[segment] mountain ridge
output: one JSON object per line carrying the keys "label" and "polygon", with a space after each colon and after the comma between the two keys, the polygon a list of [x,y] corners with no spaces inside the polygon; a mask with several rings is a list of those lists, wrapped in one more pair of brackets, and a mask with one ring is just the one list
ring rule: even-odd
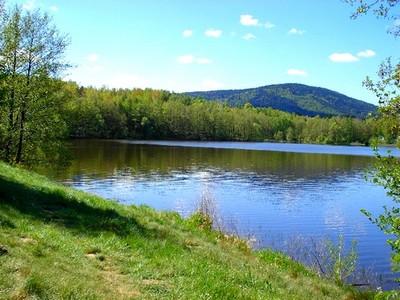
{"label": "mountain ridge", "polygon": [[268,107],[296,114],[310,116],[330,116],[334,115],[343,116],[349,116],[361,118],[365,118],[368,114],[376,112],[377,106],[361,100],[356,99],[335,91],[325,88],[312,86],[296,83],[286,83],[284,84],[276,84],[263,86],[254,88],[205,91],[198,91],[183,93],[190,96],[202,98],[207,100],[225,102],[232,106],[241,106],[247,103],[251,103],[254,107],[263,108]]}

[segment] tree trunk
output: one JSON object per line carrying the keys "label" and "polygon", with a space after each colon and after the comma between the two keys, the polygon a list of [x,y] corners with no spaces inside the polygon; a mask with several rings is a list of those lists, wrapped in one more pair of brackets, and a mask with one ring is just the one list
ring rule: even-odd
{"label": "tree trunk", "polygon": [[26,114],[26,106],[24,103],[22,108],[21,115],[21,116],[19,132],[19,136],[18,147],[15,161],[18,163],[22,162],[22,152],[24,136],[24,132],[25,128],[24,129]]}
{"label": "tree trunk", "polygon": [[9,108],[9,112],[7,132],[7,141],[5,147],[5,157],[6,161],[11,163],[11,148],[13,143],[14,121],[15,98],[15,78],[17,62],[17,52],[15,48],[13,55],[13,60],[12,81],[12,88],[10,98]]}
{"label": "tree trunk", "polygon": [[[31,74],[33,61],[32,60],[32,54],[30,51],[28,61],[28,68],[26,78],[26,85],[27,91],[25,96],[22,100],[21,109],[21,115],[19,131],[19,138],[17,151],[16,158],[16,163],[21,163],[22,161],[22,155],[24,138],[25,128],[26,117],[27,107],[27,103],[29,96],[29,88],[31,80]],[[32,37],[31,45],[32,47],[33,42],[33,38]]]}

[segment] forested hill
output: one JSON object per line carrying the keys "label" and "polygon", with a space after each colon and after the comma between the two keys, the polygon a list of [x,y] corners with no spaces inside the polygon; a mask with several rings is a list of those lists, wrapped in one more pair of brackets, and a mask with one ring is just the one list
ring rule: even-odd
{"label": "forested hill", "polygon": [[278,84],[276,85],[271,85],[255,88],[239,90],[224,90],[200,92],[191,92],[185,94],[195,97],[225,102],[233,106],[240,106],[246,103],[250,103],[255,107],[269,107],[287,112],[310,116],[314,116],[318,115],[323,116],[331,115],[346,116],[352,116],[362,118],[368,115],[368,113],[376,111],[377,107],[371,104],[358,100],[328,89],[298,84]]}

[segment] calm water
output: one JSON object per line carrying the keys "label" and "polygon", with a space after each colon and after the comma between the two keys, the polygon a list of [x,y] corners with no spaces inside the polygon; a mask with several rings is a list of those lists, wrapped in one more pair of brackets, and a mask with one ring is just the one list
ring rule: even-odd
{"label": "calm water", "polygon": [[362,207],[376,214],[382,212],[382,206],[392,204],[383,189],[365,181],[365,170],[374,160],[368,147],[342,147],[259,143],[171,142],[89,141],[82,140],[73,142],[72,149],[75,159],[69,168],[52,176],[67,184],[127,204],[146,204],[160,210],[174,210],[185,216],[191,213],[204,193],[214,198],[218,212],[231,227],[244,236],[253,236],[256,240],[256,246],[283,248],[283,244],[294,236],[319,238],[328,237],[335,239],[342,234],[345,241],[358,240],[359,266],[370,268],[383,277],[383,287],[394,287],[392,280],[394,276],[390,269],[390,250],[386,243],[386,237],[359,212]]}

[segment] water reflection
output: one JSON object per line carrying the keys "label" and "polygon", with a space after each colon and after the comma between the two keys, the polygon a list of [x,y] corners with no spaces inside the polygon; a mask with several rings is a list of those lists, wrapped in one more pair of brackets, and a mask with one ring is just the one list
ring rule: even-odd
{"label": "water reflection", "polygon": [[381,213],[383,205],[391,203],[382,189],[364,180],[365,171],[373,162],[374,157],[364,156],[279,152],[205,148],[156,146],[104,141],[74,141],[71,148],[75,157],[70,168],[62,170],[46,170],[49,174],[61,181],[81,189],[128,204],[146,204],[161,210],[175,210],[186,216],[191,213],[202,194],[206,191],[212,194],[216,201],[219,212],[227,222],[232,224],[239,233],[245,236],[251,235],[255,237],[260,248],[273,245],[278,248],[284,246],[276,242],[276,235],[282,241],[294,235],[337,238],[342,233],[346,241],[358,240],[360,266],[369,267],[383,276],[386,287],[393,287],[393,275],[390,269],[390,250],[385,241],[386,237],[360,213],[360,209],[364,208],[376,214]]}
{"label": "water reflection", "polygon": [[148,176],[154,176],[190,173],[196,170],[207,171],[223,170],[225,172],[249,172],[249,174],[268,173],[272,175],[283,176],[288,179],[319,177],[326,174],[330,177],[348,171],[357,172],[373,161],[372,157],[336,155],[295,153],[286,152],[270,152],[243,150],[235,150],[204,148],[193,148],[141,145],[95,140],[91,141],[85,140],[78,140],[73,143],[71,148],[75,159],[65,175],[58,174],[60,178],[82,173],[93,173],[93,176],[100,176],[112,173],[139,175],[144,173]]}

